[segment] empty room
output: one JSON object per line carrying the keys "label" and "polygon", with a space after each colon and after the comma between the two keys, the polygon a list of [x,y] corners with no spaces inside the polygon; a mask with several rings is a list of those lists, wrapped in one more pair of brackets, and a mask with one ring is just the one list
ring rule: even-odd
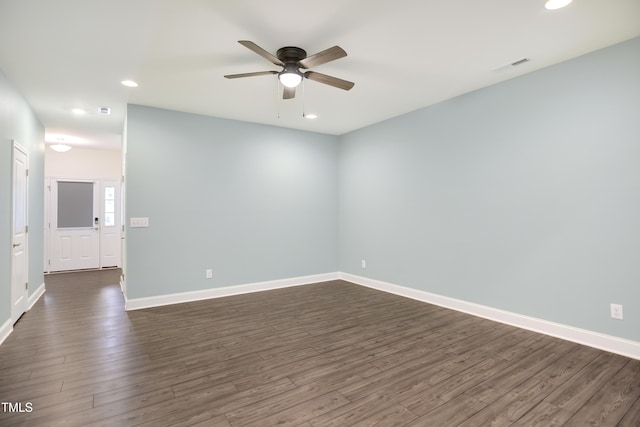
{"label": "empty room", "polygon": [[640,426],[640,3],[636,0],[343,1],[339,2],[168,0],[0,0],[0,426],[534,426]]}

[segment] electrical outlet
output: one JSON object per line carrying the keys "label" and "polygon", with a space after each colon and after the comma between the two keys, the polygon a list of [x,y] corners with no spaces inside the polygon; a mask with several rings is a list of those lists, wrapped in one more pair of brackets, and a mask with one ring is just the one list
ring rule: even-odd
{"label": "electrical outlet", "polygon": [[616,319],[623,320],[623,306],[619,304],[615,304],[611,303],[610,306],[610,314],[611,318]]}
{"label": "electrical outlet", "polygon": [[366,269],[366,260],[362,259],[364,260],[361,260],[361,265],[362,269]]}
{"label": "electrical outlet", "polygon": [[213,270],[211,269],[206,269],[206,274],[205,272],[206,279],[212,279],[213,277]]}

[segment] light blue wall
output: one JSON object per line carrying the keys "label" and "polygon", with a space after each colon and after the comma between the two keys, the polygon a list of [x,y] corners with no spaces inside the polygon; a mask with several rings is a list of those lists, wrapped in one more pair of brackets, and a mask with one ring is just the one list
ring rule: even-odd
{"label": "light blue wall", "polygon": [[12,140],[16,140],[29,151],[29,288],[31,292],[37,289],[44,281],[43,271],[44,211],[44,129],[22,96],[9,81],[0,69],[0,238],[0,326],[11,317],[11,209],[12,177]]}
{"label": "light blue wall", "polygon": [[[340,267],[342,271],[607,334],[640,342],[640,39],[636,39],[344,135],[340,147]],[[609,303],[624,304],[625,321],[609,319]],[[361,258],[367,260],[366,271],[360,267]]]}
{"label": "light blue wall", "polygon": [[[337,179],[338,137],[131,105],[128,107],[126,145],[126,201],[127,217],[150,217],[150,228],[127,228],[126,277],[128,298],[137,298],[332,272],[338,270]],[[206,268],[214,269],[214,279],[205,280]]]}
{"label": "light blue wall", "polygon": [[[640,39],[633,40],[338,137],[205,117],[138,106],[129,106],[127,137],[127,217],[149,216],[151,228],[127,230],[127,282],[129,299],[329,272],[338,270],[640,342],[640,166]],[[609,318],[609,303],[624,304],[624,322]],[[204,279],[205,268],[214,268],[214,280]],[[367,269],[360,268],[360,259],[367,259]]]}

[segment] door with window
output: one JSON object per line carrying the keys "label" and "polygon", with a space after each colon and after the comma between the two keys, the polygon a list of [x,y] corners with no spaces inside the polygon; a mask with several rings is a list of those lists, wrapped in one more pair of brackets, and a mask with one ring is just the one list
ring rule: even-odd
{"label": "door with window", "polygon": [[100,268],[100,246],[99,185],[94,181],[54,179],[51,183],[50,228],[50,246],[49,271],[58,271]]}

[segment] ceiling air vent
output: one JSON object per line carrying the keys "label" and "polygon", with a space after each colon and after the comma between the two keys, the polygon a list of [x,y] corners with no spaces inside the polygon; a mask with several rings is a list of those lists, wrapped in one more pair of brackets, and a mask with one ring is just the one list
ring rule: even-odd
{"label": "ceiling air vent", "polygon": [[521,59],[520,59],[510,63],[507,63],[498,67],[492,70],[495,72],[504,72],[513,68],[514,67],[527,63],[531,61],[531,59],[526,57]]}
{"label": "ceiling air vent", "polygon": [[103,115],[110,115],[111,113],[111,108],[109,107],[99,107],[98,112]]}
{"label": "ceiling air vent", "polygon": [[530,61],[530,59],[528,58],[524,58],[509,64],[512,66],[517,66],[525,63]]}

